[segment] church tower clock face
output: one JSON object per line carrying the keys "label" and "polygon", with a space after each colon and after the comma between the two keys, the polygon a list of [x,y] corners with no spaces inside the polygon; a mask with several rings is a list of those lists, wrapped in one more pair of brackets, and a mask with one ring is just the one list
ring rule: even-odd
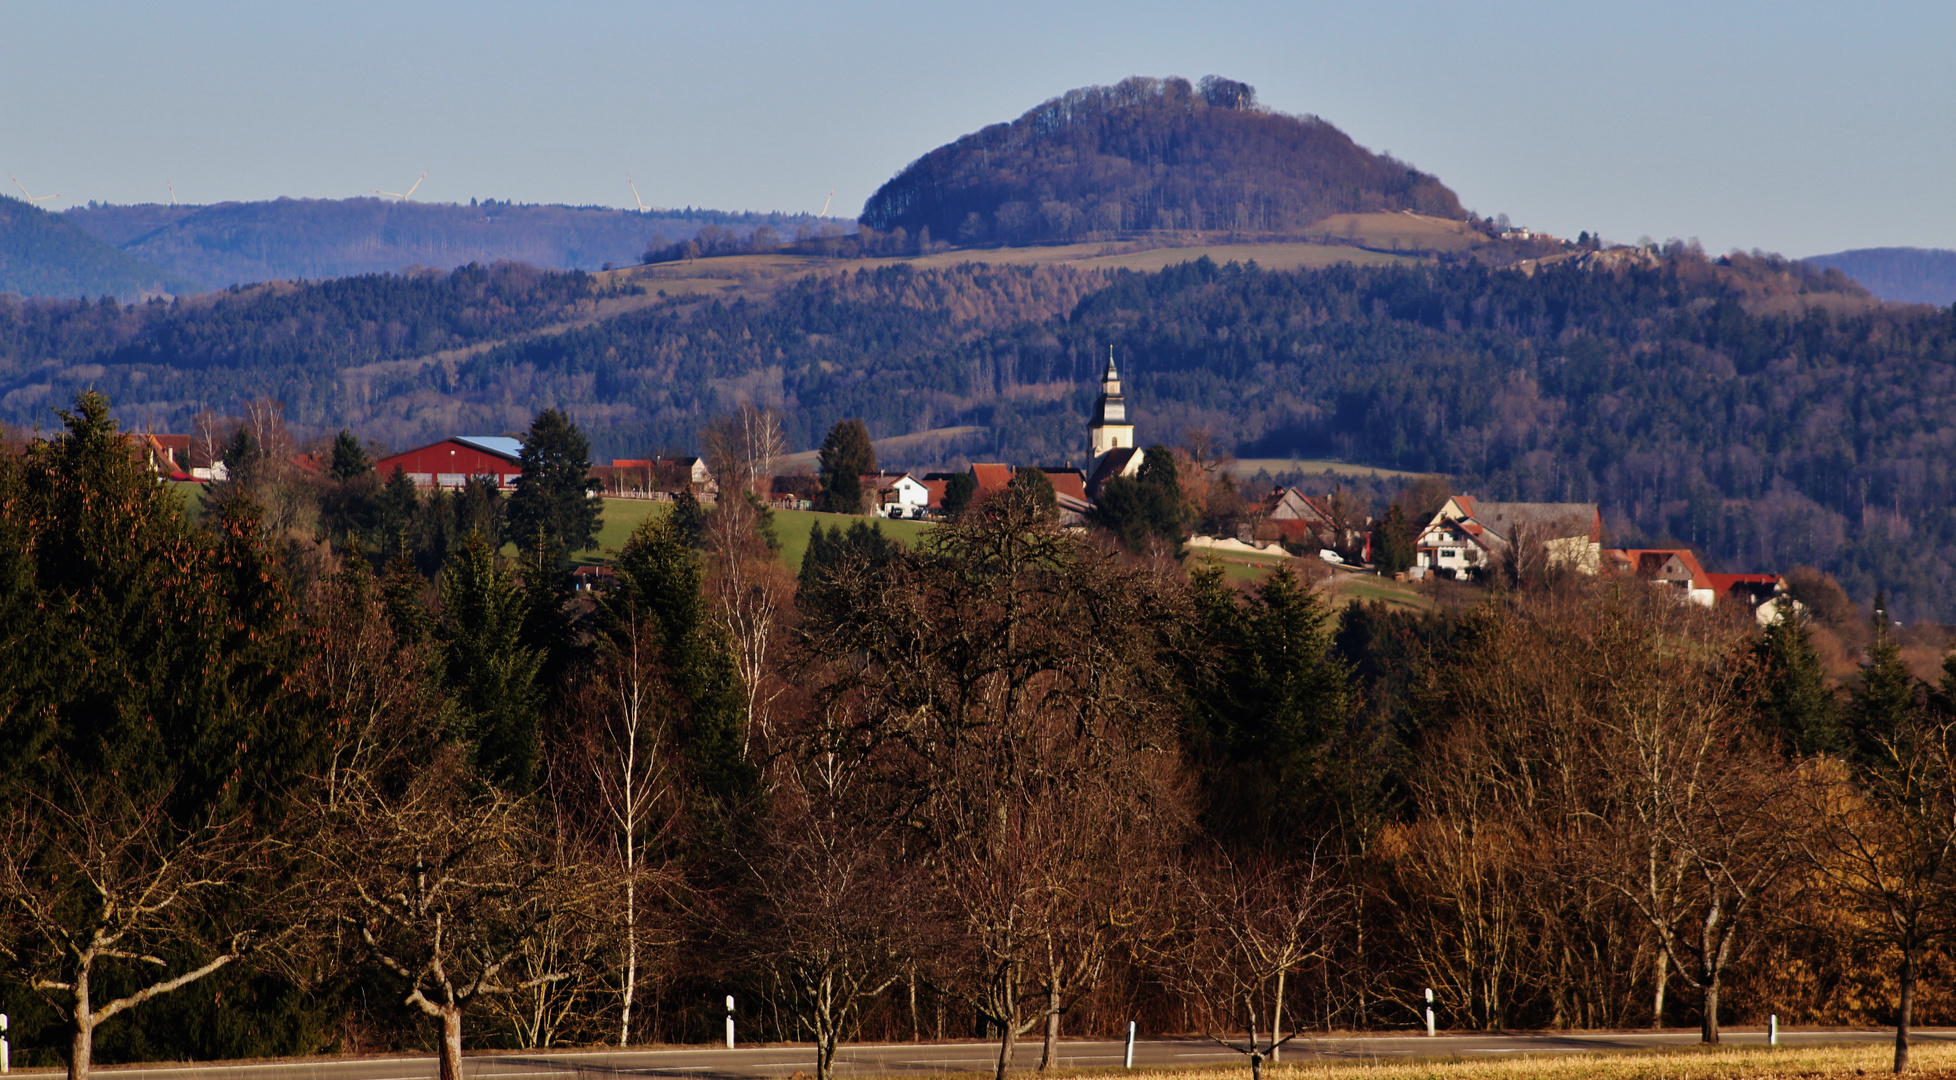
{"label": "church tower clock face", "polygon": [[1092,456],[1096,461],[1112,450],[1134,447],[1134,428],[1129,421],[1113,350],[1110,345],[1108,362],[1101,380],[1101,393],[1097,400],[1089,431]]}

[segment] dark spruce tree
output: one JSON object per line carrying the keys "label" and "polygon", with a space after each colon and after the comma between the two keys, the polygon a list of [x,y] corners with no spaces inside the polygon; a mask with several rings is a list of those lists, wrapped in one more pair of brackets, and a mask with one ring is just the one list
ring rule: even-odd
{"label": "dark spruce tree", "polygon": [[524,631],[530,604],[514,574],[501,564],[481,535],[470,535],[448,561],[441,574],[441,634],[444,686],[463,714],[463,733],[478,771],[489,780],[517,793],[528,792],[534,785],[541,756],[539,712],[543,702],[543,650],[526,645]]}
{"label": "dark spruce tree", "polygon": [[669,516],[654,516],[637,527],[615,563],[616,583],[603,599],[600,617],[612,631],[628,620],[647,620],[656,625],[667,668],[687,707],[678,735],[694,780],[708,798],[695,805],[709,812],[709,825],[721,825],[753,794],[758,778],[743,749],[745,706],[737,667],[725,636],[711,618],[704,593],[705,565],[701,554],[686,540]]}
{"label": "dark spruce tree", "polygon": [[548,409],[536,415],[526,436],[520,458],[521,472],[507,510],[507,525],[518,545],[527,551],[540,533],[564,553],[595,549],[602,516],[602,501],[593,495],[603,486],[591,476],[589,443],[579,427],[560,409]]}
{"label": "dark spruce tree", "polygon": [[1332,650],[1334,619],[1320,595],[1284,567],[1246,594],[1227,585],[1219,568],[1198,570],[1191,579],[1199,614],[1198,645],[1185,678],[1188,731],[1204,777],[1206,823],[1214,835],[1235,837],[1251,846],[1284,843],[1299,835],[1324,836],[1336,826],[1339,814],[1327,782],[1333,744],[1344,735],[1351,710],[1352,671]]}
{"label": "dark spruce tree", "polygon": [[288,1018],[264,1015],[267,1025],[237,1038],[224,1031],[226,1011],[260,1003],[244,990],[247,949],[292,924],[268,906],[278,890],[271,837],[325,741],[319,704],[298,688],[305,638],[275,557],[259,532],[254,506],[238,498],[209,504],[200,527],[186,520],[177,497],[132,455],[101,394],[81,394],[62,434],[0,457],[0,716],[0,803],[7,821],[6,874],[0,874],[0,904],[9,913],[5,983],[38,987],[41,1006],[13,1012],[15,1042],[70,1048],[70,1076],[87,1076],[99,1026],[112,1015],[110,1057],[143,1045],[149,1057],[233,1056],[245,1048],[293,1053],[271,1028]]}
{"label": "dark spruce tree", "polygon": [[1781,600],[1778,615],[1753,646],[1761,681],[1755,708],[1763,728],[1786,741],[1790,748],[1803,754],[1832,753],[1845,748],[1840,711],[1833,691],[1827,685],[1820,659],[1813,645],[1803,615],[1794,610],[1790,600]]}
{"label": "dark spruce tree", "polygon": [[860,419],[847,419],[832,426],[819,451],[819,460],[823,509],[832,513],[861,514],[864,494],[861,484],[861,476],[876,472],[877,466],[873,445],[864,421]]}
{"label": "dark spruce tree", "polygon": [[342,429],[336,437],[331,452],[328,474],[332,479],[343,482],[364,476],[372,471],[371,459],[357,437],[346,429]]}
{"label": "dark spruce tree", "polygon": [[1401,573],[1411,568],[1415,560],[1416,533],[1399,501],[1395,500],[1388,508],[1376,531],[1374,547],[1374,563],[1380,574],[1389,576]]}
{"label": "dark spruce tree", "polygon": [[970,506],[977,493],[978,485],[974,475],[967,471],[954,474],[946,483],[946,489],[941,501],[942,512],[947,518],[956,519]]}
{"label": "dark spruce tree", "polygon": [[1094,522],[1109,531],[1125,546],[1134,551],[1142,551],[1157,541],[1173,546],[1178,546],[1184,537],[1187,514],[1175,461],[1171,452],[1158,443],[1146,448],[1142,466],[1135,477],[1116,477],[1103,483],[1094,511]]}

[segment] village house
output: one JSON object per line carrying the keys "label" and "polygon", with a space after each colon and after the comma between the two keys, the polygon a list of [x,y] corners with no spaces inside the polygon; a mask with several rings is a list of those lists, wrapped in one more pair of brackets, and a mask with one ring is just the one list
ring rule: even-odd
{"label": "village house", "polygon": [[1472,496],[1458,495],[1449,498],[1416,538],[1415,568],[1441,576],[1463,578],[1483,575],[1517,543],[1542,546],[1548,566],[1566,566],[1590,575],[1600,570],[1602,527],[1599,508],[1593,503],[1532,503],[1483,501]]}
{"label": "village house", "polygon": [[1370,517],[1361,513],[1347,513],[1341,523],[1332,495],[1313,497],[1294,487],[1278,487],[1263,502],[1263,523],[1253,538],[1259,540],[1279,540],[1292,544],[1349,553],[1368,564],[1372,560]]}
{"label": "village house", "polygon": [[1603,553],[1601,561],[1603,572],[1615,577],[1640,579],[1676,592],[1678,601],[1709,607],[1725,602],[1744,604],[1764,624],[1776,617],[1779,601],[1785,590],[1785,580],[1778,574],[1717,574],[1706,572],[1694,551],[1679,549],[1612,549]]}
{"label": "village house", "polygon": [[923,518],[930,504],[931,492],[924,482],[907,473],[880,472],[862,475],[860,479],[863,492],[869,497],[873,511],[877,516],[889,518]]}

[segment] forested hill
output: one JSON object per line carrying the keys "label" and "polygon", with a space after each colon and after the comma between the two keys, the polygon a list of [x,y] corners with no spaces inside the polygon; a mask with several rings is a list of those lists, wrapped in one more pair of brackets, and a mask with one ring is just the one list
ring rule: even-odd
{"label": "forested hill", "polygon": [[1882,299],[1899,302],[1945,305],[1956,303],[1956,250],[1901,247],[1860,249],[1810,257],[1804,261],[1820,267],[1839,269]]}
{"label": "forested hill", "polygon": [[1324,120],[1263,111],[1249,85],[1210,75],[1194,87],[1185,79],[1130,78],[1112,87],[1088,87],[1047,101],[1012,122],[992,125],[930,152],[883,185],[867,203],[861,221],[878,230],[928,231],[934,239],[968,243],[1034,243],[1137,230],[1204,230],[1296,234],[1336,213],[1399,210],[1455,219],[1467,217],[1454,193],[1434,178],[1387,156],[1371,153]]}
{"label": "forested hill", "polygon": [[492,199],[463,205],[366,198],[335,200],[281,198],[275,201],[222,203],[206,206],[87,206],[68,210],[61,216],[136,258],[209,289],[274,280],[317,279],[399,271],[412,266],[453,267],[473,262],[519,261],[543,268],[597,270],[606,265],[637,265],[648,249],[691,238],[710,225],[744,235],[764,226],[787,238],[835,221],[804,215],[736,213],[688,209],[637,212],[603,207],[513,204]]}
{"label": "forested hill", "polygon": [[0,195],[0,293],[69,297],[107,295],[126,298],[182,291],[196,285],[145,262],[93,236],[60,215],[49,213],[22,200]]}
{"label": "forested hill", "polygon": [[302,429],[353,429],[400,447],[435,435],[519,430],[538,404],[563,403],[589,430],[599,458],[694,446],[704,420],[744,397],[781,405],[795,450],[810,448],[836,419],[862,415],[876,438],[966,425],[982,429],[960,453],[984,460],[1081,461],[1094,379],[1111,343],[1121,356],[1142,439],[1178,442],[1195,426],[1243,454],[1321,456],[1456,475],[1458,488],[1497,498],[1599,501],[1616,543],[1671,540],[1700,545],[1715,570],[1784,570],[1807,563],[1834,571],[1861,601],[1886,586],[1898,618],[1956,617],[1956,312],[1877,304],[1845,278],[1778,260],[1706,258],[1681,246],[1652,261],[1571,260],[1527,271],[1461,266],[1277,272],[1200,262],[1149,274],[966,265],[936,272],[897,267],[807,277],[771,296],[725,300],[620,295],[595,277],[501,270],[244,290],[191,305],[0,304],[0,418],[43,425],[82,386],[105,389],[129,422],[183,430],[206,405],[228,413],[261,394],[282,398]]}

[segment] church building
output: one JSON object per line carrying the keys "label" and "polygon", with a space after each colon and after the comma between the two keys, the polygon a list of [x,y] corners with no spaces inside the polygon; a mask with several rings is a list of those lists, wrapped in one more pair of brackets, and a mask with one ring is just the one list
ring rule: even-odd
{"label": "church building", "polygon": [[1092,457],[1086,489],[1089,499],[1096,498],[1102,484],[1115,477],[1137,475],[1143,459],[1143,452],[1135,445],[1134,428],[1130,421],[1111,344],[1108,363],[1101,379],[1101,388],[1088,429]]}

